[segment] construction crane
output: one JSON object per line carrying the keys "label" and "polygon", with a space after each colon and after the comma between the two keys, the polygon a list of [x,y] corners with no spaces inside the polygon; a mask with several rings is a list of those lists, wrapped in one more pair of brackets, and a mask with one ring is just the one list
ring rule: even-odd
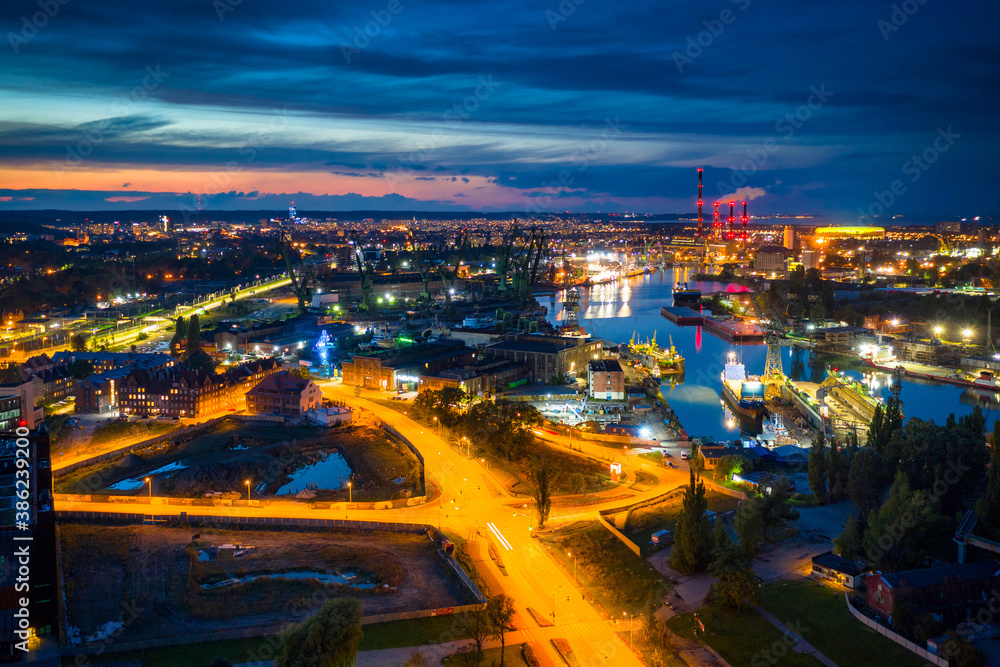
{"label": "construction crane", "polygon": [[[297,299],[299,314],[305,314],[310,295],[309,286],[310,281],[314,277],[312,272],[302,261],[301,254],[295,250],[289,236],[282,229],[278,242],[279,250],[285,262],[292,289]],[[296,271],[296,264],[300,266]]]}
{"label": "construction crane", "polygon": [[358,307],[360,310],[367,311],[371,310],[373,306],[372,298],[373,284],[372,276],[374,272],[374,268],[371,264],[365,257],[361,244],[356,232],[352,230],[352,237],[354,241],[355,249],[355,258],[361,278],[362,297]]}

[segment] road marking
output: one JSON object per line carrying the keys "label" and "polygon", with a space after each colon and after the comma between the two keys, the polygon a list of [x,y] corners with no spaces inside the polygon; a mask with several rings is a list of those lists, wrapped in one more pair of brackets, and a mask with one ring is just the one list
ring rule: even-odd
{"label": "road marking", "polygon": [[492,522],[487,522],[487,526],[507,550],[512,550],[512,547],[508,541],[504,537]]}

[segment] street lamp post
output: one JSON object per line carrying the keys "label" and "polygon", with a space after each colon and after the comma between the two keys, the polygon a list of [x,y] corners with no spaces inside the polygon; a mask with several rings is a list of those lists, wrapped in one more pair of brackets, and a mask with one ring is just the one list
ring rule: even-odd
{"label": "street lamp post", "polygon": [[578,586],[577,569],[577,557],[570,552],[566,552],[568,556],[573,558],[574,566],[574,581]]}
{"label": "street lamp post", "polygon": [[144,479],[149,488],[149,493],[150,503],[152,499],[151,479],[152,478],[148,477]]}
{"label": "street lamp post", "polygon": [[349,491],[349,502],[353,504],[352,484],[353,483],[349,481],[347,484]]}
{"label": "street lamp post", "polygon": [[251,499],[251,488],[250,484],[251,484],[250,480],[246,480],[245,483],[247,487],[248,493],[248,503]]}
{"label": "street lamp post", "polygon": [[[630,648],[634,647],[633,646],[633,639],[632,626],[633,628],[632,622],[634,618],[634,614],[629,614],[630,628]],[[626,616],[626,612],[623,611],[623,617]]]}

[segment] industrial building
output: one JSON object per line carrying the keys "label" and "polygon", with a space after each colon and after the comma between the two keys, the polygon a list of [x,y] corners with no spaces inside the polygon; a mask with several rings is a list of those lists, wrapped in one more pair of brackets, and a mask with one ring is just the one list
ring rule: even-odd
{"label": "industrial building", "polygon": [[417,389],[420,375],[433,375],[441,371],[471,363],[476,359],[476,351],[465,346],[462,341],[440,340],[432,342],[368,353],[355,354],[351,361],[346,361],[341,364],[344,384],[385,391],[394,390],[412,391]]}
{"label": "industrial building", "polygon": [[549,336],[532,334],[519,334],[488,346],[483,350],[487,356],[504,358],[512,362],[522,362],[527,365],[529,380],[549,383],[562,380],[583,372],[590,360],[601,357],[603,344],[602,340],[579,337]]}
{"label": "industrial building", "polygon": [[247,410],[253,414],[265,414],[292,417],[298,417],[309,411],[322,405],[322,391],[313,381],[290,375],[287,370],[267,376],[246,394]]}

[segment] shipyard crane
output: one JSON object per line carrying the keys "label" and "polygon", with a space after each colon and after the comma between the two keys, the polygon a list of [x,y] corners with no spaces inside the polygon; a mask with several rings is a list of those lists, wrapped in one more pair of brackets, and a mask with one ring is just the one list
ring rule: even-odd
{"label": "shipyard crane", "polygon": [[446,264],[440,270],[440,274],[445,294],[445,304],[446,312],[451,313],[452,310],[451,297],[463,256],[467,241],[467,227],[463,229],[456,238],[457,254],[453,269],[449,270]]}
{"label": "shipyard crane", "polygon": [[419,296],[420,300],[424,302],[430,302],[430,296],[429,285],[433,278],[434,271],[432,265],[423,261],[423,257],[417,241],[411,228],[409,235],[413,249],[416,264],[422,280],[422,290]]}
{"label": "shipyard crane", "polygon": [[504,234],[502,238],[499,266],[497,267],[498,281],[498,291],[503,294],[508,290],[507,279],[511,266],[511,255],[515,240],[518,236],[519,230],[518,222],[516,219]]}
{"label": "shipyard crane", "polygon": [[352,230],[351,234],[354,241],[355,249],[355,258],[361,278],[362,296],[361,301],[358,306],[360,310],[368,311],[372,309],[373,305],[372,300],[373,282],[372,275],[374,272],[374,268],[366,258],[356,231]]}
{"label": "shipyard crane", "polygon": [[[279,250],[285,262],[292,289],[297,299],[299,315],[305,314],[309,295],[309,283],[314,277],[312,270],[305,265],[300,254],[294,248],[290,237],[282,229],[278,242]],[[295,264],[299,265],[297,270]]]}
{"label": "shipyard crane", "polygon": [[749,298],[757,318],[767,349],[764,373],[760,377],[765,386],[765,399],[769,400],[777,396],[780,392],[780,387],[784,382],[784,376],[781,363],[780,350],[780,341],[785,338],[788,328],[784,317],[766,295],[758,291],[753,291]]}

